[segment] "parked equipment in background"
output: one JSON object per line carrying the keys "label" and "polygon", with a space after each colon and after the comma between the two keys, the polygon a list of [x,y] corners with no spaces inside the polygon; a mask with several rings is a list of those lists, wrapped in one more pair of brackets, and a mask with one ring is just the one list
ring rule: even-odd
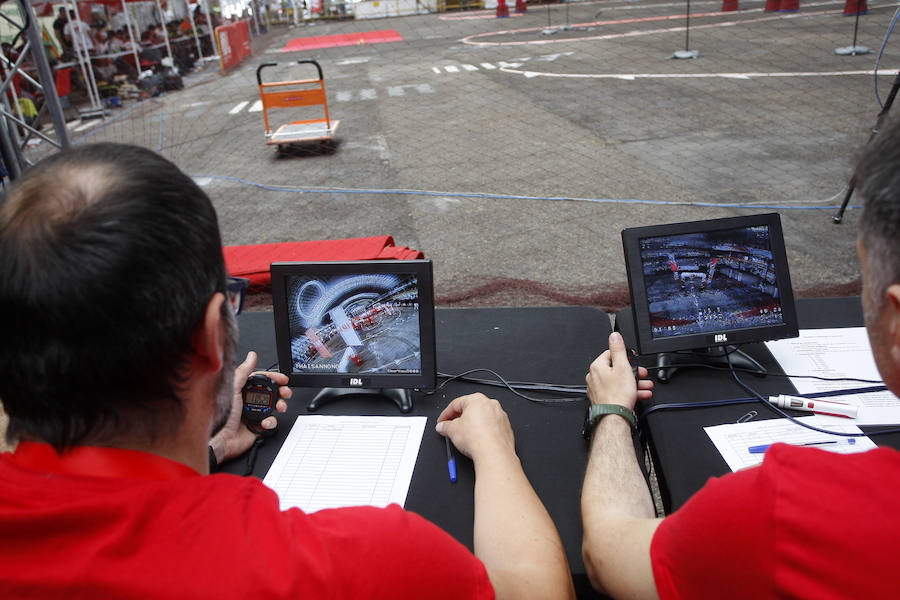
{"label": "parked equipment in background", "polygon": [[[266,144],[280,146],[317,141],[323,143],[332,140],[340,120],[331,120],[329,116],[324,81],[321,66],[313,59],[300,59],[297,64],[313,64],[318,72],[318,79],[291,80],[263,83],[261,74],[263,69],[279,64],[272,62],[263,63],[257,69],[257,77],[266,131]],[[296,116],[310,116],[309,111],[318,111],[319,105],[324,113],[324,118],[307,118],[300,120],[293,120],[273,130],[269,117],[269,111],[275,109],[292,109]]]}

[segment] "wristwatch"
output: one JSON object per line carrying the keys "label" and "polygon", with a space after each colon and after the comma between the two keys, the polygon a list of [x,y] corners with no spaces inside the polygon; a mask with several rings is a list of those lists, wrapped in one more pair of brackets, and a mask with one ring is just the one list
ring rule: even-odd
{"label": "wristwatch", "polygon": [[608,415],[618,415],[626,419],[630,423],[633,434],[637,429],[637,419],[635,413],[631,410],[623,406],[616,404],[593,404],[588,407],[585,418],[582,434],[585,439],[590,439],[594,428],[599,421],[604,417]]}

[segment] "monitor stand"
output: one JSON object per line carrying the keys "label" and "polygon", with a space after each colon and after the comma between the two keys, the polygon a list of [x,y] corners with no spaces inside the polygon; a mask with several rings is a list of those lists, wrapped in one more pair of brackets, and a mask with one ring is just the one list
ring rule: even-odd
{"label": "monitor stand", "polygon": [[729,367],[729,359],[732,366],[750,371],[754,375],[760,377],[765,376],[767,373],[761,364],[744,352],[733,346],[726,346],[722,347],[714,347],[683,353],[661,353],[657,355],[656,376],[658,381],[666,383],[673,377],[676,372],[690,364],[702,363],[714,366]]}
{"label": "monitor stand", "polygon": [[323,388],[309,403],[307,406],[308,411],[314,411],[324,404],[344,397],[359,396],[376,396],[385,398],[394,402],[403,414],[411,411],[413,407],[411,394],[409,390],[397,388]]}

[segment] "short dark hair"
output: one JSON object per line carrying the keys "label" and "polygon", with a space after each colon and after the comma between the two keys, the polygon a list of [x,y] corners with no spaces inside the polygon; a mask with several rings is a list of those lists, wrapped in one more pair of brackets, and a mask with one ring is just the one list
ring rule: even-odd
{"label": "short dark hair", "polygon": [[171,162],[146,149],[117,143],[78,146],[47,158],[17,180],[0,209],[0,397],[9,416],[8,440],[28,439],[52,444],[61,449],[137,433],[156,438],[163,427],[177,427],[184,414],[178,394],[185,377],[184,366],[193,354],[192,333],[203,318],[208,301],[215,292],[225,290],[225,269],[215,209],[206,194]]}
{"label": "short dark hair", "polygon": [[882,124],[878,134],[864,150],[856,172],[858,189],[863,200],[863,210],[860,218],[859,233],[866,251],[868,287],[876,309],[880,309],[888,286],[900,282],[900,119]]}

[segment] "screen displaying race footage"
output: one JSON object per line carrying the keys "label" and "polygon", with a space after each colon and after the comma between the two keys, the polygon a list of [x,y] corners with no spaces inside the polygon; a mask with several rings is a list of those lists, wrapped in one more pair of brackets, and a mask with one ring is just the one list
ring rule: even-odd
{"label": "screen displaying race footage", "polygon": [[640,254],[649,310],[652,336],[658,338],[700,333],[723,332],[730,330],[781,324],[783,319],[768,225],[646,238],[640,239]]}
{"label": "screen displaying race footage", "polygon": [[299,373],[419,374],[421,370],[419,315],[419,296],[416,276],[403,274],[355,274],[335,276],[290,276],[286,285],[292,365],[292,372]]}

